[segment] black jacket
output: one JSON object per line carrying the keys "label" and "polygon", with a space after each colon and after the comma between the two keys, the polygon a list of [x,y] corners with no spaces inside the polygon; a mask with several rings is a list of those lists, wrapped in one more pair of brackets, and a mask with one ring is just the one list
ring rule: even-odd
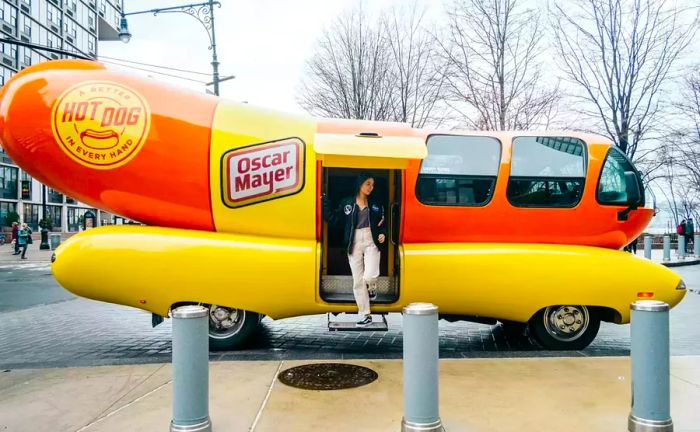
{"label": "black jacket", "polygon": [[[328,199],[324,196],[322,199],[322,213],[323,217],[331,226],[339,228],[343,225],[343,244],[348,254],[352,252],[354,237],[354,231],[358,216],[360,210],[355,201],[355,197],[348,197],[343,199],[335,210],[332,210]],[[387,241],[386,236],[386,221],[384,215],[384,207],[368,199],[370,226],[374,243],[378,248],[382,248],[383,244],[379,242],[378,238],[380,234],[384,234],[385,238],[384,245]]]}

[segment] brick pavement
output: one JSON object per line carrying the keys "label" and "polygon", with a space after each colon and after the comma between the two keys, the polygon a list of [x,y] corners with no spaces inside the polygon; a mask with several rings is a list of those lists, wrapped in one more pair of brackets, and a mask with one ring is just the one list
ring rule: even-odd
{"label": "brick pavement", "polygon": [[[112,364],[168,362],[171,355],[170,333],[171,329],[169,320],[154,329],[150,328],[150,314],[136,309],[67,296],[52,303],[4,313],[0,307],[0,367],[8,368],[80,366]],[[386,332],[360,333],[356,332],[328,332],[326,325],[326,315],[319,315],[273,321],[266,317],[255,341],[243,350],[212,352],[211,359],[218,360],[311,359],[401,358],[402,352],[401,314],[390,314],[389,318],[390,330]],[[560,356],[561,352],[539,351],[526,340],[505,334],[499,327],[462,322],[452,323],[440,321],[440,349],[442,358],[481,357],[527,357]],[[696,312],[700,306],[700,265],[674,269],[687,281],[692,292],[671,314],[672,355],[699,355],[700,317]],[[629,351],[629,327],[603,323],[598,337],[586,350],[565,353],[570,356],[592,356],[627,355]],[[62,290],[49,275],[49,264],[45,259],[50,256],[50,251],[36,251],[36,260],[18,263],[7,259],[4,248],[0,246],[0,267],[13,269],[15,280],[33,280],[32,275],[45,275],[42,284],[52,285],[53,290]],[[4,280],[1,284],[12,284],[12,280]]]}
{"label": "brick pavement", "polygon": [[[0,314],[0,369],[167,362],[171,359],[170,320],[152,330],[150,323],[150,315],[140,310],[79,298]],[[316,359],[373,359],[402,358],[401,315],[392,313],[389,317],[390,330],[386,332],[358,333],[329,332],[326,328],[326,315],[319,315],[280,320],[264,319],[261,330],[253,343],[243,350],[211,352],[211,360]],[[440,321],[440,358],[584,356],[629,355],[629,327],[603,323],[600,333],[592,345],[583,351],[565,352],[539,351],[526,340],[505,334],[500,327],[461,322],[453,323]],[[672,355],[699,355],[700,351],[697,341],[700,334],[700,318],[695,312],[700,306],[700,295],[691,294],[671,313]]]}

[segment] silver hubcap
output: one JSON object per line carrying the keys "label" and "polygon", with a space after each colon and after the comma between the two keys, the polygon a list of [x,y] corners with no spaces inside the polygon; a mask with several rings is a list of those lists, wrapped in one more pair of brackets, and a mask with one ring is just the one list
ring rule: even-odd
{"label": "silver hubcap", "polygon": [[240,310],[223,306],[210,305],[209,318],[210,337],[222,339],[235,335],[240,329],[245,319],[245,312]]}
{"label": "silver hubcap", "polygon": [[560,341],[569,342],[577,339],[585,333],[590,321],[589,309],[585,306],[576,306],[566,305],[564,306],[551,306],[546,308],[544,315],[544,326],[547,332],[554,338]]}

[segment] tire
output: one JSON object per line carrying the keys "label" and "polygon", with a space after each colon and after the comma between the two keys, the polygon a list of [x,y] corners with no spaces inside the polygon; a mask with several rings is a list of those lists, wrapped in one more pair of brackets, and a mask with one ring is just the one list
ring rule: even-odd
{"label": "tire", "polygon": [[597,334],[600,326],[600,319],[595,310],[586,306],[576,305],[558,305],[545,308],[537,312],[528,323],[529,336],[536,344],[545,349],[552,350],[580,350],[585,348],[593,341]]}
{"label": "tire", "polygon": [[209,307],[209,347],[214,350],[227,349],[238,349],[245,345],[257,330],[262,317],[259,313],[237,309],[219,305],[204,305]]}

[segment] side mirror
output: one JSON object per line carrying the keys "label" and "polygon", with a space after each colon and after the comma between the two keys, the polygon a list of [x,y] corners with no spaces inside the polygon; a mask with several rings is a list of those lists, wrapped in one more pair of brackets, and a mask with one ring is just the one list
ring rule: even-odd
{"label": "side mirror", "polygon": [[627,200],[627,204],[632,206],[641,203],[641,191],[639,185],[638,179],[634,172],[625,172],[625,177]]}

